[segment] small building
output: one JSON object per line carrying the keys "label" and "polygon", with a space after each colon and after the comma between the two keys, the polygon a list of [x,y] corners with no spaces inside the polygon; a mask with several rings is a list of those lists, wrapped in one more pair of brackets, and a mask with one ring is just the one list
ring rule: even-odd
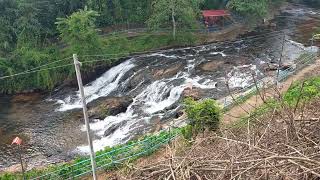
{"label": "small building", "polygon": [[204,21],[205,24],[207,28],[210,27],[218,25],[219,26],[224,26],[226,22],[231,21],[232,21],[231,14],[226,10],[203,10],[202,13]]}

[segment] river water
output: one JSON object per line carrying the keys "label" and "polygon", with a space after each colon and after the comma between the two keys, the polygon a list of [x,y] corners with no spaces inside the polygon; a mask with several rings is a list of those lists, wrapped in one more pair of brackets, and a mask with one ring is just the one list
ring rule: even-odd
{"label": "river water", "polygon": [[[240,37],[237,41],[210,44],[202,46],[167,50],[151,54],[146,54],[129,58],[118,65],[108,70],[95,80],[85,86],[85,94],[90,108],[106,100],[116,97],[124,97],[131,100],[127,108],[122,112],[112,115],[92,119],[90,124],[93,131],[95,151],[100,150],[107,146],[123,143],[134,137],[153,131],[156,125],[172,121],[177,116],[181,108],[181,102],[185,94],[185,89],[192,87],[197,90],[202,98],[208,98],[221,99],[228,94],[226,85],[227,81],[232,91],[244,89],[253,83],[252,73],[261,78],[274,75],[274,72],[265,70],[277,64],[281,54],[283,35],[277,30],[285,30],[286,34],[283,55],[283,64],[293,66],[295,59],[305,52],[313,51],[317,48],[310,48],[310,39],[313,28],[317,26],[320,13],[312,9],[301,6],[288,6],[274,21],[277,26],[258,28],[254,31]],[[11,97],[0,97],[0,170],[13,164],[17,163],[17,154],[15,149],[9,145],[11,141],[17,134],[25,140],[23,156],[29,164],[28,168],[68,160],[78,154],[86,154],[88,150],[82,116],[79,93],[76,89],[64,89],[55,92],[50,95],[44,94],[23,95]]]}

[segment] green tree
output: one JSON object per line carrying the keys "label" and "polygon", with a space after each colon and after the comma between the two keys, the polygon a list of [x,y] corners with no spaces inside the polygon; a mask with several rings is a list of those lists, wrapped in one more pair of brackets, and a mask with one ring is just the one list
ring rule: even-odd
{"label": "green tree", "polygon": [[88,10],[79,10],[70,16],[66,18],[58,18],[56,24],[57,24],[57,28],[60,32],[60,36],[64,42],[68,45],[69,53],[86,54],[97,53],[98,50],[98,53],[101,49],[102,44],[98,36],[97,31],[94,24],[96,17],[100,15],[96,11]]}
{"label": "green tree", "polygon": [[233,10],[237,12],[241,15],[248,17],[246,18],[255,19],[260,19],[266,16],[268,11],[268,4],[272,1],[266,0],[230,0],[228,4],[228,7]]}
{"label": "green tree", "polygon": [[224,8],[226,1],[227,0],[204,0],[204,1],[201,6],[203,10],[204,9],[219,9]]}
{"label": "green tree", "polygon": [[186,27],[190,28],[195,26],[197,22],[196,19],[198,16],[200,3],[203,1],[197,0],[157,0],[159,1],[154,1],[153,7],[152,14],[147,22],[149,27],[152,29],[157,29],[161,27],[168,27],[171,23],[173,39],[176,39],[176,35],[177,27]]}
{"label": "green tree", "polygon": [[15,21],[15,20],[18,16],[18,5],[16,1],[10,0],[0,0],[0,56],[8,53],[14,49],[16,42],[16,31],[14,26],[13,25]]}
{"label": "green tree", "polygon": [[18,9],[19,9],[19,18],[14,22],[16,29],[17,27],[18,48],[19,48],[30,45],[33,46],[37,45],[40,41],[40,33],[41,25],[38,20],[37,16],[38,11],[31,0],[20,1]]}

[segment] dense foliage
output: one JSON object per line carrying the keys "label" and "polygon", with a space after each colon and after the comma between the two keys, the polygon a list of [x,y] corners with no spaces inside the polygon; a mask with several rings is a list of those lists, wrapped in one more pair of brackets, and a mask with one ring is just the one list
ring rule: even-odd
{"label": "dense foliage", "polygon": [[[177,27],[181,27],[190,28],[194,27],[196,25],[196,21],[199,14],[199,6],[201,2],[200,0],[159,0],[154,2],[153,7],[152,13],[148,21],[148,24],[150,28],[156,29],[160,27],[168,27],[168,24],[171,24],[173,32],[173,38],[175,39],[176,35],[176,31]],[[170,19],[171,23],[167,20]]]}
{"label": "dense foliage", "polygon": [[[120,53],[124,54],[136,50],[143,51],[170,45],[180,45],[191,44],[196,40],[192,34],[185,35],[180,32],[189,30],[200,25],[200,9],[209,9],[222,8],[228,3],[230,8],[244,15],[250,14],[260,18],[266,14],[270,2],[274,3],[282,0],[275,0],[269,1],[261,0],[151,0],[37,0],[0,0],[0,77],[19,73],[51,62],[49,66],[41,67],[46,69],[61,65],[71,64],[71,59],[58,63],[51,63],[69,56],[74,53],[83,54],[113,54]],[[27,90],[49,90],[64,82],[68,82],[73,76],[72,65],[56,70],[46,70],[17,77],[0,80],[0,93],[12,93]],[[108,32],[124,27],[128,28],[137,27],[149,27],[153,30],[164,28],[172,29],[173,35],[172,39],[166,34],[142,34],[133,38],[114,36],[110,35],[105,37],[98,36],[97,27],[103,32]],[[96,64],[84,66],[86,72],[94,71]]]}
{"label": "dense foliage", "polygon": [[188,126],[185,127],[182,131],[182,133],[186,139],[190,139],[192,136],[202,132],[207,129],[210,130],[214,130],[218,128],[220,119],[221,119],[221,109],[217,102],[211,99],[207,99],[200,101],[197,102],[190,98],[185,99],[185,109],[187,114],[188,120]]}
{"label": "dense foliage", "polygon": [[315,77],[307,80],[303,82],[298,82],[291,86],[287,93],[285,93],[284,98],[285,102],[289,105],[291,106],[295,106],[298,103],[303,103],[315,97],[319,97],[320,95],[320,79],[319,77]]}
{"label": "dense foliage", "polygon": [[98,35],[94,22],[95,22],[95,18],[100,15],[95,11],[89,10],[91,11],[85,10],[80,10],[74,13],[70,16],[66,18],[58,18],[57,24],[57,28],[60,32],[60,36],[63,42],[68,45],[67,48],[70,53],[75,53],[79,55],[88,54],[92,52],[101,53],[102,44],[101,40]]}
{"label": "dense foliage", "polygon": [[266,16],[267,16],[269,11],[271,11],[275,7],[279,7],[280,4],[286,0],[230,0],[227,6],[239,14],[246,17],[249,23],[253,23],[259,20],[261,20]]}

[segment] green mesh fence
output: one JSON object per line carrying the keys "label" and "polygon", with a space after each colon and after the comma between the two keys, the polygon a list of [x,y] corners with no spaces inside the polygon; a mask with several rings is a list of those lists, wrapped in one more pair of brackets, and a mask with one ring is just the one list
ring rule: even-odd
{"label": "green mesh fence", "polygon": [[[128,143],[122,146],[117,146],[101,152],[98,152],[96,157],[97,169],[100,170],[106,170],[114,168],[122,164],[127,161],[132,161],[137,159],[137,158],[151,154],[162,146],[168,144],[172,140],[177,137],[180,133],[180,129],[175,129],[171,131],[163,131],[155,135],[147,137],[142,140],[137,141]],[[92,172],[91,169],[91,162],[89,158],[77,162],[65,164],[64,165],[56,166],[42,170],[34,170],[27,172],[26,177],[28,179],[36,180],[63,179],[79,179],[81,176],[88,175]],[[296,60],[297,67],[291,67],[279,73],[278,81],[282,81],[298,70],[302,68],[316,60],[317,54],[310,53]],[[12,176],[5,178],[0,177],[0,180],[15,179],[18,177],[22,178],[20,174],[16,176]],[[252,87],[248,87],[249,93],[256,91],[256,87],[250,86]],[[223,108],[226,108],[232,104],[225,104]]]}
{"label": "green mesh fence", "polygon": [[[111,169],[122,164],[127,161],[132,161],[140,157],[145,156],[151,154],[162,146],[169,143],[173,139],[180,133],[180,129],[175,129],[171,131],[165,131],[161,132],[157,135],[151,136],[139,141],[133,143],[129,143],[122,147],[111,148],[106,152],[101,154],[97,153],[96,159],[97,169],[100,170],[106,170]],[[80,177],[91,173],[91,162],[89,158],[88,159],[78,162],[74,164],[68,164],[62,165],[53,170],[49,172],[45,172],[40,176],[41,172],[35,173],[27,174],[27,178],[35,180],[60,179],[77,179]]]}

